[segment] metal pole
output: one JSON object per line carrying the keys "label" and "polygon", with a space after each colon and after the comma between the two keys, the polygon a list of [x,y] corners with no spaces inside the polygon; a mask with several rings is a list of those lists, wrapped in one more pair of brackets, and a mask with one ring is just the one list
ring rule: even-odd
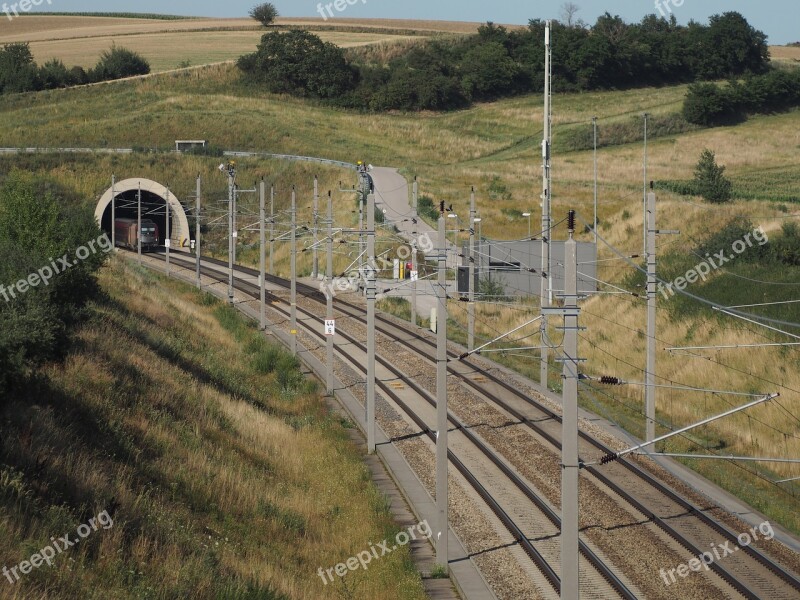
{"label": "metal pole", "polygon": [[234,182],[233,193],[232,218],[232,225],[233,231],[232,236],[232,262],[235,266],[236,262],[238,239],[237,218],[238,208],[237,209],[238,191],[238,187]]}
{"label": "metal pole", "polygon": [[578,342],[577,267],[577,245],[574,239],[575,217],[574,211],[569,212],[569,240],[565,243],[564,346],[563,383],[562,454],[562,470],[561,577],[561,599],[566,600],[577,600],[579,596],[579,504],[578,500],[579,488],[578,437],[578,379],[579,375]]}
{"label": "metal pole", "polygon": [[116,204],[115,179],[115,175],[112,174],[112,198],[111,205],[112,209],[111,222],[111,234],[112,248],[116,248],[116,229],[115,225],[116,221]]}
{"label": "metal pole", "polygon": [[165,246],[166,251],[165,255],[166,265],[166,276],[169,277],[170,273],[170,248],[171,244],[170,227],[170,193],[168,188],[166,194],[166,211],[165,209],[166,219]]}
{"label": "metal pole", "polygon": [[263,177],[259,187],[259,205],[260,253],[260,267],[259,271],[260,275],[260,327],[262,331],[266,329],[266,256],[265,205],[266,189]]}
{"label": "metal pole", "polygon": [[274,221],[275,217],[274,206],[274,185],[271,185],[270,194],[270,239],[269,262],[269,272],[271,275],[275,275],[274,264]]}
{"label": "metal pole", "polygon": [[291,277],[290,297],[291,319],[290,327],[291,343],[291,351],[293,355],[297,355],[297,312],[296,295],[297,273],[297,255],[296,232],[297,209],[296,208],[296,192],[294,186],[292,190],[291,207]]}
{"label": "metal pole", "polygon": [[318,225],[319,203],[318,178],[316,175],[314,181],[313,214],[313,224],[312,271],[312,278],[318,279],[319,273],[319,266],[317,245],[318,241]]}
{"label": "metal pole", "polygon": [[[327,213],[328,229],[327,252],[326,279],[327,300],[326,311],[326,316],[328,320],[334,320],[333,305],[333,295],[331,287],[333,280],[333,210],[332,195],[330,191],[328,193],[328,208]],[[327,367],[326,386],[328,395],[333,397],[334,389],[334,336],[328,336],[327,340]]]}
{"label": "metal pole", "polygon": [[448,463],[447,384],[447,259],[446,221],[444,212],[441,212],[438,224],[438,287],[437,291],[438,305],[436,324],[437,342],[437,426],[436,449],[436,483],[437,525],[436,562],[444,568],[446,574],[449,570],[448,525]]}
{"label": "metal pole", "polygon": [[228,242],[228,267],[229,275],[228,296],[230,304],[234,304],[233,270],[233,205],[235,178],[235,173],[230,169],[228,175],[229,183],[228,206],[228,227],[229,231]]}
{"label": "metal pole", "polygon": [[[644,147],[643,170],[644,177],[643,188],[643,212],[646,213],[647,207],[647,193],[648,171],[648,127],[649,113],[644,113]],[[647,252],[647,221],[646,214],[643,214],[643,248],[645,256]]]}
{"label": "metal pole", "polygon": [[592,117],[594,140],[594,219],[592,227],[595,230],[594,235],[595,244],[598,244],[598,235],[596,230],[598,222],[598,159],[597,152],[598,138],[597,117]]}
{"label": "metal pole", "polygon": [[691,430],[732,415],[780,397],[780,393],[765,395],[764,397],[739,407],[737,407],[718,415],[710,417],[699,422],[682,428],[649,441],[642,443],[620,452],[613,453],[600,460],[601,464],[606,464],[626,455],[637,451],[643,448],[676,436]]}
{"label": "metal pole", "polygon": [[[551,195],[550,186],[550,147],[551,131],[550,126],[551,76],[551,47],[550,43],[551,21],[547,21],[545,32],[545,84],[544,95],[545,99],[544,116],[544,137],[542,145],[543,165],[542,222],[542,252],[540,302],[542,309],[550,305],[552,301],[549,281],[551,277],[550,268],[550,242],[551,234],[550,199]],[[543,309],[540,327],[541,346],[542,344],[540,367],[540,383],[546,390],[548,386],[547,318]]]}
{"label": "metal pole", "polygon": [[359,259],[359,272],[363,271],[364,261],[364,199],[362,194],[359,197]]}
{"label": "metal pole", "polygon": [[376,448],[375,415],[375,349],[376,287],[377,265],[375,255],[375,195],[370,192],[367,196],[367,277],[366,299],[367,305],[367,392],[366,405],[368,448],[368,452],[374,453]]}
{"label": "metal pole", "polygon": [[411,247],[412,253],[411,284],[412,292],[411,313],[411,322],[415,327],[417,324],[417,286],[415,272],[418,277],[417,264],[417,250],[418,220],[418,182],[415,175],[413,186],[412,226],[412,240]]}
{"label": "metal pole", "polygon": [[196,185],[196,212],[195,235],[196,267],[196,278],[198,290],[201,289],[202,285],[201,278],[201,176],[198,174]]}
{"label": "metal pole", "polygon": [[[475,190],[473,186],[471,194],[470,205],[469,253],[468,262],[468,342],[467,349],[471,352],[474,347],[475,323],[475,291],[474,287],[475,267],[475,233],[476,201]],[[529,218],[529,228],[530,226],[530,216]]]}
{"label": "metal pole", "polygon": [[650,441],[655,438],[656,420],[656,347],[657,324],[656,320],[657,298],[657,290],[656,219],[656,193],[650,193],[647,197],[646,215],[647,233],[647,252],[646,256],[647,268],[647,345],[645,402],[646,412],[646,440]]}
{"label": "metal pole", "polygon": [[138,185],[137,216],[137,249],[138,259],[140,266],[142,263],[142,255],[141,232],[141,181]]}

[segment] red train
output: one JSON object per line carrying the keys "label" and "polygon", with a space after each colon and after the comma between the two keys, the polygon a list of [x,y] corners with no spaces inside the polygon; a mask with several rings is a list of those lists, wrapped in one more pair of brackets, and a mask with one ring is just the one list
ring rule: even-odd
{"label": "red train", "polygon": [[[137,219],[132,219],[118,218],[115,222],[115,227],[116,245],[136,251],[138,247],[139,240],[137,234],[138,224]],[[158,225],[151,220],[147,219],[142,219],[141,224],[141,244],[143,252],[156,250],[160,246],[159,242],[160,238]]]}

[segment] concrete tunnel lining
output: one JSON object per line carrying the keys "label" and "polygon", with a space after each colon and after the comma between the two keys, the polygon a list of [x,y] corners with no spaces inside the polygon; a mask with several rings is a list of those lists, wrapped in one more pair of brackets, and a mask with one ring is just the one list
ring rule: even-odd
{"label": "concrete tunnel lining", "polygon": [[[190,243],[190,229],[187,216],[181,203],[170,189],[169,194],[171,213],[170,237],[173,247],[176,243],[180,247],[187,247]],[[142,191],[151,193],[163,199],[167,198],[167,188],[158,182],[147,179],[132,178],[124,180],[115,183],[113,192],[118,196],[124,193],[132,191],[138,191],[140,183]],[[98,223],[102,226],[103,215],[110,209],[112,198],[112,190],[110,186],[101,197],[96,207],[95,216]]]}

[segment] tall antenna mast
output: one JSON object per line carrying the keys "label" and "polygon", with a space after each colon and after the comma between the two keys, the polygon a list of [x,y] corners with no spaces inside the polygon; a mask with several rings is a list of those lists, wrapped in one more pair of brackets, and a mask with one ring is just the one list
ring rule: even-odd
{"label": "tall antenna mast", "polygon": [[540,303],[542,310],[542,318],[540,327],[541,339],[541,362],[540,383],[546,390],[548,379],[547,317],[544,313],[544,308],[552,304],[552,288],[550,247],[551,229],[551,137],[552,111],[552,91],[551,87],[552,73],[551,27],[552,21],[547,20],[545,30],[545,79],[544,96],[545,100],[544,113],[544,133],[542,145],[543,168],[542,216],[542,253]]}

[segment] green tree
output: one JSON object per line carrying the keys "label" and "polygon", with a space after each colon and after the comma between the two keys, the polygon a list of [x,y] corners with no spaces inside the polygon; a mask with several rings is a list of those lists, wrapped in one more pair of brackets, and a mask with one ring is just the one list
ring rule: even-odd
{"label": "green tree", "polygon": [[705,149],[702,153],[699,161],[695,170],[695,183],[698,194],[708,201],[714,203],[723,203],[732,200],[732,184],[730,180],[724,176],[725,167],[717,164],[716,160],[715,153],[709,149]]}
{"label": "green tree", "polygon": [[263,36],[256,53],[241,57],[238,62],[239,67],[251,81],[265,85],[268,90],[274,93],[288,93],[301,96],[309,96],[321,98],[337,98],[353,88],[355,81],[354,72],[345,59],[343,51],[333,44],[324,42],[316,35],[303,31],[291,31],[286,33],[272,32]]}
{"label": "green tree", "polygon": [[766,34],[752,27],[739,12],[728,12],[721,15],[715,15],[710,18],[710,23],[704,37],[703,50],[697,54],[701,61],[699,75],[704,78],[711,79],[734,77],[746,73],[762,73],[767,69],[769,61],[769,51]]}
{"label": "green tree", "polygon": [[509,55],[507,50],[500,42],[490,42],[474,46],[465,53],[461,62],[461,69],[463,80],[463,87],[468,97],[486,99],[499,97],[508,93],[511,89],[513,83],[519,72],[517,64]]}
{"label": "green tree", "polygon": [[41,88],[41,84],[38,74],[38,70],[28,43],[12,43],[4,46],[0,52],[0,93],[17,93],[37,90]]}
{"label": "green tree", "polygon": [[252,8],[249,14],[252,18],[261,23],[265,27],[271,26],[279,15],[278,11],[272,3],[264,3]]}

